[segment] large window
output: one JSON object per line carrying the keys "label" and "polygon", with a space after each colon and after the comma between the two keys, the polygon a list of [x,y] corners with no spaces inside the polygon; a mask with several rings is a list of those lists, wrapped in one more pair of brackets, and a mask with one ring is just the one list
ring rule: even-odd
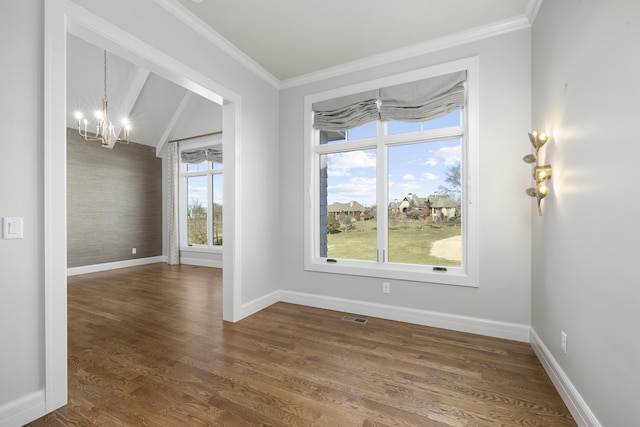
{"label": "large window", "polygon": [[312,96],[305,98],[307,140],[306,145],[306,183],[310,193],[306,205],[305,268],[309,270],[471,286],[477,286],[476,168],[477,132],[476,59],[469,59]]}
{"label": "large window", "polygon": [[222,146],[218,145],[210,148],[193,150],[186,149],[181,152],[182,163],[181,168],[182,183],[181,236],[181,243],[182,247],[201,248],[220,248],[223,243],[223,216],[223,175]]}

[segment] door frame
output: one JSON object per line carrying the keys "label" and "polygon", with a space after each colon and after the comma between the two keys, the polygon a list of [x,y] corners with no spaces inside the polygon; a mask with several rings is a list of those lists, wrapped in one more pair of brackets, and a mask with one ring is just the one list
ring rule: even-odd
{"label": "door frame", "polygon": [[239,226],[233,212],[241,212],[236,191],[239,186],[239,156],[241,97],[237,94],[154,47],[146,43],[96,15],[68,0],[48,0],[43,2],[44,8],[44,118],[43,140],[44,146],[43,165],[44,187],[44,304],[45,413],[49,413],[67,403],[67,298],[66,153],[66,34],[70,33],[106,49],[187,89],[222,105],[223,150],[225,154],[224,209],[224,228],[225,244],[223,260],[223,320],[238,321],[241,310]]}

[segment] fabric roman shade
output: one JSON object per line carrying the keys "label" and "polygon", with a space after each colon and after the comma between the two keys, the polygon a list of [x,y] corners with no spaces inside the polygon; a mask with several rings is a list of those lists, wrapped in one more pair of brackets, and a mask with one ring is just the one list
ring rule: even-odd
{"label": "fabric roman shade", "polygon": [[466,79],[466,71],[453,73],[380,89],[380,97],[381,101],[380,112],[381,120],[394,120],[412,122],[417,122],[429,120],[445,115],[454,110],[464,107],[465,97],[464,83]]}
{"label": "fabric roman shade", "polygon": [[319,102],[313,104],[312,108],[314,112],[314,128],[318,129],[334,131],[341,131],[351,129],[374,120],[379,120],[379,113],[377,103],[379,96],[379,90],[374,90]]}
{"label": "fabric roman shade", "polygon": [[417,122],[429,120],[445,115],[454,110],[464,108],[466,70],[457,72],[356,94],[314,103],[312,107],[314,114],[314,128],[329,131],[342,131],[351,129],[374,120],[392,120],[410,122]]}
{"label": "fabric roman shade", "polygon": [[212,149],[188,151],[183,151],[181,155],[182,161],[188,163],[193,164],[197,164],[201,163],[206,160],[211,161],[222,164],[223,160],[222,149],[220,148],[212,148]]}

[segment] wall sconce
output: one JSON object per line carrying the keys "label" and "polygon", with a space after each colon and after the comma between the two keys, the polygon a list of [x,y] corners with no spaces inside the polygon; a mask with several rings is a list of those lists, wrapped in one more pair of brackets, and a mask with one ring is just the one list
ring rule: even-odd
{"label": "wall sconce", "polygon": [[535,163],[536,165],[533,170],[533,177],[537,186],[526,189],[526,194],[537,199],[537,203],[539,215],[542,216],[541,202],[550,192],[549,186],[548,188],[545,182],[552,177],[552,169],[550,165],[539,165],[539,158],[538,153],[548,140],[549,136],[542,132],[534,131],[535,132],[528,133],[531,143],[535,150],[535,154],[529,154],[523,157],[523,161],[530,164]]}

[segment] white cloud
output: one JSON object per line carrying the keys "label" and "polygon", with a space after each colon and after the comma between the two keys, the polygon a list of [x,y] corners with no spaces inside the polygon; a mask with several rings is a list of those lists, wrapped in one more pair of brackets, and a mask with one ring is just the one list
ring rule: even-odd
{"label": "white cloud", "polygon": [[359,168],[376,168],[376,159],[375,154],[363,151],[353,151],[351,152],[337,153],[329,155],[327,159],[328,173],[329,176],[350,176],[352,169]]}
{"label": "white cloud", "polygon": [[434,181],[432,180],[436,180],[440,177],[438,175],[431,173],[425,173],[421,175],[425,180]]}
{"label": "white cloud", "polygon": [[461,161],[461,148],[459,145],[452,147],[443,147],[438,150],[437,154],[444,160],[444,164],[449,166],[454,165]]}
{"label": "white cloud", "polygon": [[437,166],[438,164],[439,163],[437,159],[433,157],[431,157],[427,159],[424,164],[428,166]]}
{"label": "white cloud", "polygon": [[415,178],[413,174],[408,173],[403,176],[402,179],[406,181],[411,180],[411,181],[415,180]]}
{"label": "white cloud", "polygon": [[420,189],[420,184],[414,181],[407,181],[409,182],[404,182],[396,184],[395,187],[398,191],[399,189],[402,194],[410,193],[408,192],[414,192],[419,189]]}
{"label": "white cloud", "polygon": [[375,204],[376,196],[376,178],[354,177],[349,182],[328,186],[328,203],[339,202],[357,201],[364,205],[371,205]]}
{"label": "white cloud", "polygon": [[376,182],[376,178],[374,177],[355,177],[351,179],[351,183],[359,185],[366,185],[375,188]]}

